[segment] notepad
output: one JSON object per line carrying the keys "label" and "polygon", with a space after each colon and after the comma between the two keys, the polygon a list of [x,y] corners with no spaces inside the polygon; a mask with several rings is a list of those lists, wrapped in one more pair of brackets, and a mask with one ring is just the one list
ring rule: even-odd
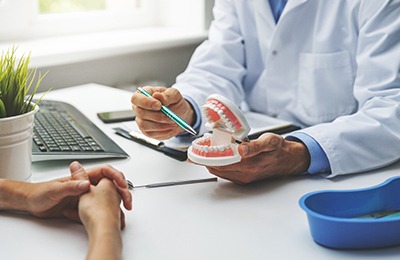
{"label": "notepad", "polygon": [[135,142],[139,143],[152,149],[161,152],[170,157],[180,161],[186,161],[187,157],[187,150],[191,143],[192,139],[190,136],[177,138],[176,137],[166,140],[159,140],[149,137],[145,136],[140,130],[136,123],[137,122],[131,122],[127,123],[124,123],[119,126],[114,128],[117,134]]}
{"label": "notepad", "polygon": [[264,133],[268,132],[272,132],[278,134],[284,134],[300,129],[300,127],[295,125],[288,121],[265,115],[260,113],[250,112],[245,112],[244,114],[251,128],[249,135],[250,140],[257,138]]}

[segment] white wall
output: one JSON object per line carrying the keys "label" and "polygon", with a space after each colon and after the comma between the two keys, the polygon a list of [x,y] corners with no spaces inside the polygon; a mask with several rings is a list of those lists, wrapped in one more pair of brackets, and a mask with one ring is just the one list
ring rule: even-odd
{"label": "white wall", "polygon": [[117,87],[132,86],[139,83],[155,80],[165,82],[168,86],[173,84],[177,75],[184,71],[194,50],[198,44],[192,44],[190,45],[133,54],[71,64],[48,67],[38,68],[42,72],[49,72],[43,81],[41,85],[40,91],[44,91],[50,88],[54,89],[83,84],[90,83],[97,83]]}

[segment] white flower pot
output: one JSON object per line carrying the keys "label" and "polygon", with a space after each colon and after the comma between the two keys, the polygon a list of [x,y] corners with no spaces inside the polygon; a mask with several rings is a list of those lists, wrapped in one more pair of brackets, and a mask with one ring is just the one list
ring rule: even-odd
{"label": "white flower pot", "polygon": [[24,181],[30,181],[31,173],[32,147],[33,125],[35,113],[40,109],[37,105],[34,110],[22,115],[4,118],[0,118],[0,178]]}

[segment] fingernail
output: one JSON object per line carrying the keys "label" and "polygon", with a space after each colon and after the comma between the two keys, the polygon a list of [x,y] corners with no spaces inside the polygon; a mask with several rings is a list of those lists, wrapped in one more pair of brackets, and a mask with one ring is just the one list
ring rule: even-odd
{"label": "fingernail", "polygon": [[248,146],[246,145],[242,145],[242,151],[244,156],[246,156],[248,154],[249,150]]}
{"label": "fingernail", "polygon": [[159,110],[159,107],[158,102],[157,104],[156,102],[152,104],[152,108],[155,110]]}
{"label": "fingernail", "polygon": [[82,169],[82,165],[78,162],[74,161],[72,164],[71,162],[70,169],[73,173],[74,172],[78,171]]}

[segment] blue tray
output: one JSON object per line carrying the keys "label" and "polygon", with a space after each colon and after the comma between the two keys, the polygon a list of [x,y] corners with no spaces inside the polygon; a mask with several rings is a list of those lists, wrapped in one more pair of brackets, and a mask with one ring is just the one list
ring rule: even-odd
{"label": "blue tray", "polygon": [[400,245],[400,175],[389,179],[379,185],[363,189],[338,191],[331,190],[312,192],[305,195],[300,199],[299,203],[301,207],[307,214],[311,234],[315,242],[327,247],[343,249],[362,249],[387,247]]}

